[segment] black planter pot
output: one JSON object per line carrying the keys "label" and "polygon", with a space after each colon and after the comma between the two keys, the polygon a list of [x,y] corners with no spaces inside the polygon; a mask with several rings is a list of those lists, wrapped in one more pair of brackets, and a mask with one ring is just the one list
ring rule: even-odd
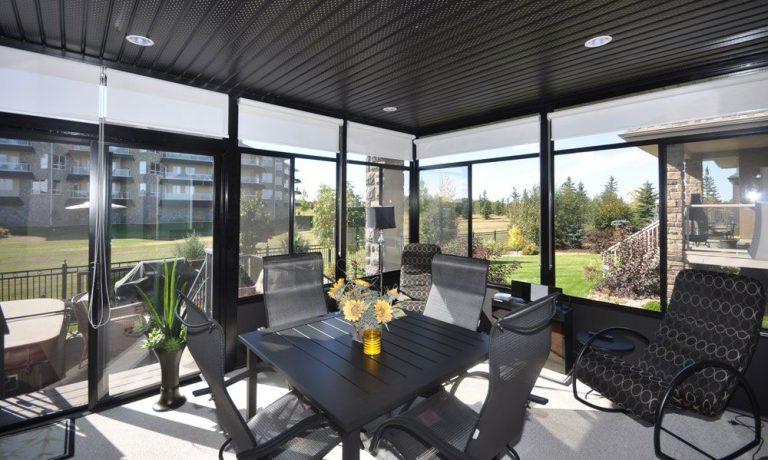
{"label": "black planter pot", "polygon": [[161,370],[161,381],[160,396],[157,402],[153,406],[153,410],[160,412],[176,409],[186,402],[186,398],[180,394],[179,387],[179,368],[182,355],[186,346],[175,352],[169,351],[153,350],[160,364]]}

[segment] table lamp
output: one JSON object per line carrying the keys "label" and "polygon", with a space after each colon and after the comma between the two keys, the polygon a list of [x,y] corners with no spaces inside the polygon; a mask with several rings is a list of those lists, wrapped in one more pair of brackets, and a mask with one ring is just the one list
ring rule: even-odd
{"label": "table lamp", "polygon": [[383,293],[383,256],[384,234],[383,230],[388,229],[396,228],[395,212],[393,206],[374,206],[366,209],[366,227],[379,230],[378,242],[379,252],[379,258],[378,262],[379,272],[379,285],[380,293]]}

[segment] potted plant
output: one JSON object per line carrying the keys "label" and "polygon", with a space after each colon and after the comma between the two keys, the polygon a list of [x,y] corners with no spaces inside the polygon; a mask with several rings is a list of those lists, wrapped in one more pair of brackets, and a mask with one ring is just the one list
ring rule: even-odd
{"label": "potted plant", "polygon": [[330,297],[337,301],[345,319],[350,322],[352,329],[352,336],[355,341],[363,343],[365,353],[371,355],[380,354],[380,330],[382,325],[386,326],[389,321],[404,314],[400,308],[392,305],[398,294],[397,288],[393,288],[381,294],[371,288],[371,284],[364,280],[345,282],[344,278],[339,278],[327,293]]}
{"label": "potted plant", "polygon": [[178,318],[176,312],[180,299],[177,293],[177,284],[180,278],[177,272],[177,259],[170,268],[167,262],[162,263],[162,273],[158,272],[154,278],[154,288],[150,297],[140,286],[134,285],[150,313],[145,328],[146,338],[142,344],[143,348],[153,350],[161,366],[161,380],[160,397],[153,407],[154,411],[165,411],[177,408],[185,403],[186,398],[179,393],[179,368],[181,357],[186,346],[187,329]]}
{"label": "potted plant", "polygon": [[718,242],[718,248],[723,249],[736,249],[737,247],[738,239],[733,237],[726,236],[726,237],[721,238]]}

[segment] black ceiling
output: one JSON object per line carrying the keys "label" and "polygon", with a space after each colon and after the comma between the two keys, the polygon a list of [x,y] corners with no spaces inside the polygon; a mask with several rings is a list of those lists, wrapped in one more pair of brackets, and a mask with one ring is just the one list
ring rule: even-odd
{"label": "black ceiling", "polygon": [[[524,113],[546,105],[581,102],[742,69],[768,64],[768,0],[703,0],[674,1],[580,0],[534,1],[449,0],[435,1],[353,0],[0,0],[0,43],[93,62],[100,60],[109,66],[220,91],[235,92],[254,98],[423,134]],[[588,49],[582,45],[587,38],[609,33],[615,40],[604,48]],[[125,34],[143,34],[155,40],[156,46],[144,49],[124,41]],[[397,113],[383,113],[383,106],[399,106]]]}

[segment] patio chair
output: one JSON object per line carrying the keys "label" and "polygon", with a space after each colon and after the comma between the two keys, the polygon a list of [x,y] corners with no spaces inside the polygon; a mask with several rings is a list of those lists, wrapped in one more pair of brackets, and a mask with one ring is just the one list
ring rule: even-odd
{"label": "patio chair", "polygon": [[89,330],[88,307],[88,293],[84,292],[76,295],[71,300],[71,307],[76,319],[79,334],[82,340],[83,344],[80,361],[77,368],[81,368],[82,364],[88,359],[88,342]]}
{"label": "patio chair", "polygon": [[[496,323],[490,333],[489,373],[479,375],[489,379],[488,392],[479,414],[453,395],[464,378],[456,381],[450,392],[440,391],[400,415],[382,423],[376,431],[371,443],[371,453],[389,455],[402,459],[430,458],[465,459],[492,459],[507,454],[519,460],[514,448],[521,438],[529,395],[548,357],[550,346],[551,320],[555,312],[555,300],[559,293],[538,300],[508,315]],[[463,377],[473,377],[479,374],[472,373]]]}
{"label": "patio chair", "polygon": [[432,284],[426,302],[423,313],[426,316],[450,323],[473,331],[477,330],[486,295],[489,261],[480,259],[438,254],[432,260]]}
{"label": "patio chair", "polygon": [[271,328],[321,315],[329,312],[323,289],[323,261],[321,253],[305,253],[303,254],[282,255],[265,257],[263,261],[264,300],[267,322],[267,327]]}
{"label": "patio chair", "polygon": [[[695,207],[688,207],[688,214],[689,228],[688,239],[688,243],[703,244],[709,248],[708,237],[709,239],[709,221],[706,213],[703,208]],[[691,205],[698,205],[702,204],[701,198],[701,194],[691,194]]]}
{"label": "patio chair", "polygon": [[[699,270],[683,270],[677,275],[669,306],[652,341],[636,331],[623,327],[605,329],[593,335],[585,344],[574,366],[573,393],[575,398],[589,407],[605,411],[624,412],[654,426],[654,449],[659,458],[671,458],[661,451],[660,432],[664,431],[699,452],[713,458],[688,441],[662,426],[663,418],[670,407],[713,418],[722,415],[737,387],[744,389],[751,404],[755,427],[755,439],[725,458],[734,458],[759,444],[761,436],[760,413],[754,393],[744,374],[757,345],[766,297],[761,284],[745,276]],[[637,362],[631,363],[615,355],[592,349],[592,342],[601,336],[618,333],[634,335],[648,345]],[[585,400],[578,395],[576,383],[577,378],[614,403],[614,408],[602,407]]]}
{"label": "patio chair", "polygon": [[402,252],[399,292],[408,298],[398,302],[398,306],[406,310],[422,312],[432,284],[432,258],[437,254],[441,253],[440,247],[434,244],[418,243],[410,243],[405,246]]}
{"label": "patio chair", "polygon": [[223,453],[231,443],[238,459],[261,459],[266,458],[289,459],[321,459],[340,441],[340,437],[323,415],[317,412],[295,392],[290,392],[260,411],[251,420],[245,421],[226,390],[233,380],[224,381],[224,331],[217,321],[210,319],[186,297],[181,295],[187,307],[184,321],[188,329],[188,347],[206,381],[211,387],[218,423],[228,438],[220,448],[219,458],[223,460]]}

